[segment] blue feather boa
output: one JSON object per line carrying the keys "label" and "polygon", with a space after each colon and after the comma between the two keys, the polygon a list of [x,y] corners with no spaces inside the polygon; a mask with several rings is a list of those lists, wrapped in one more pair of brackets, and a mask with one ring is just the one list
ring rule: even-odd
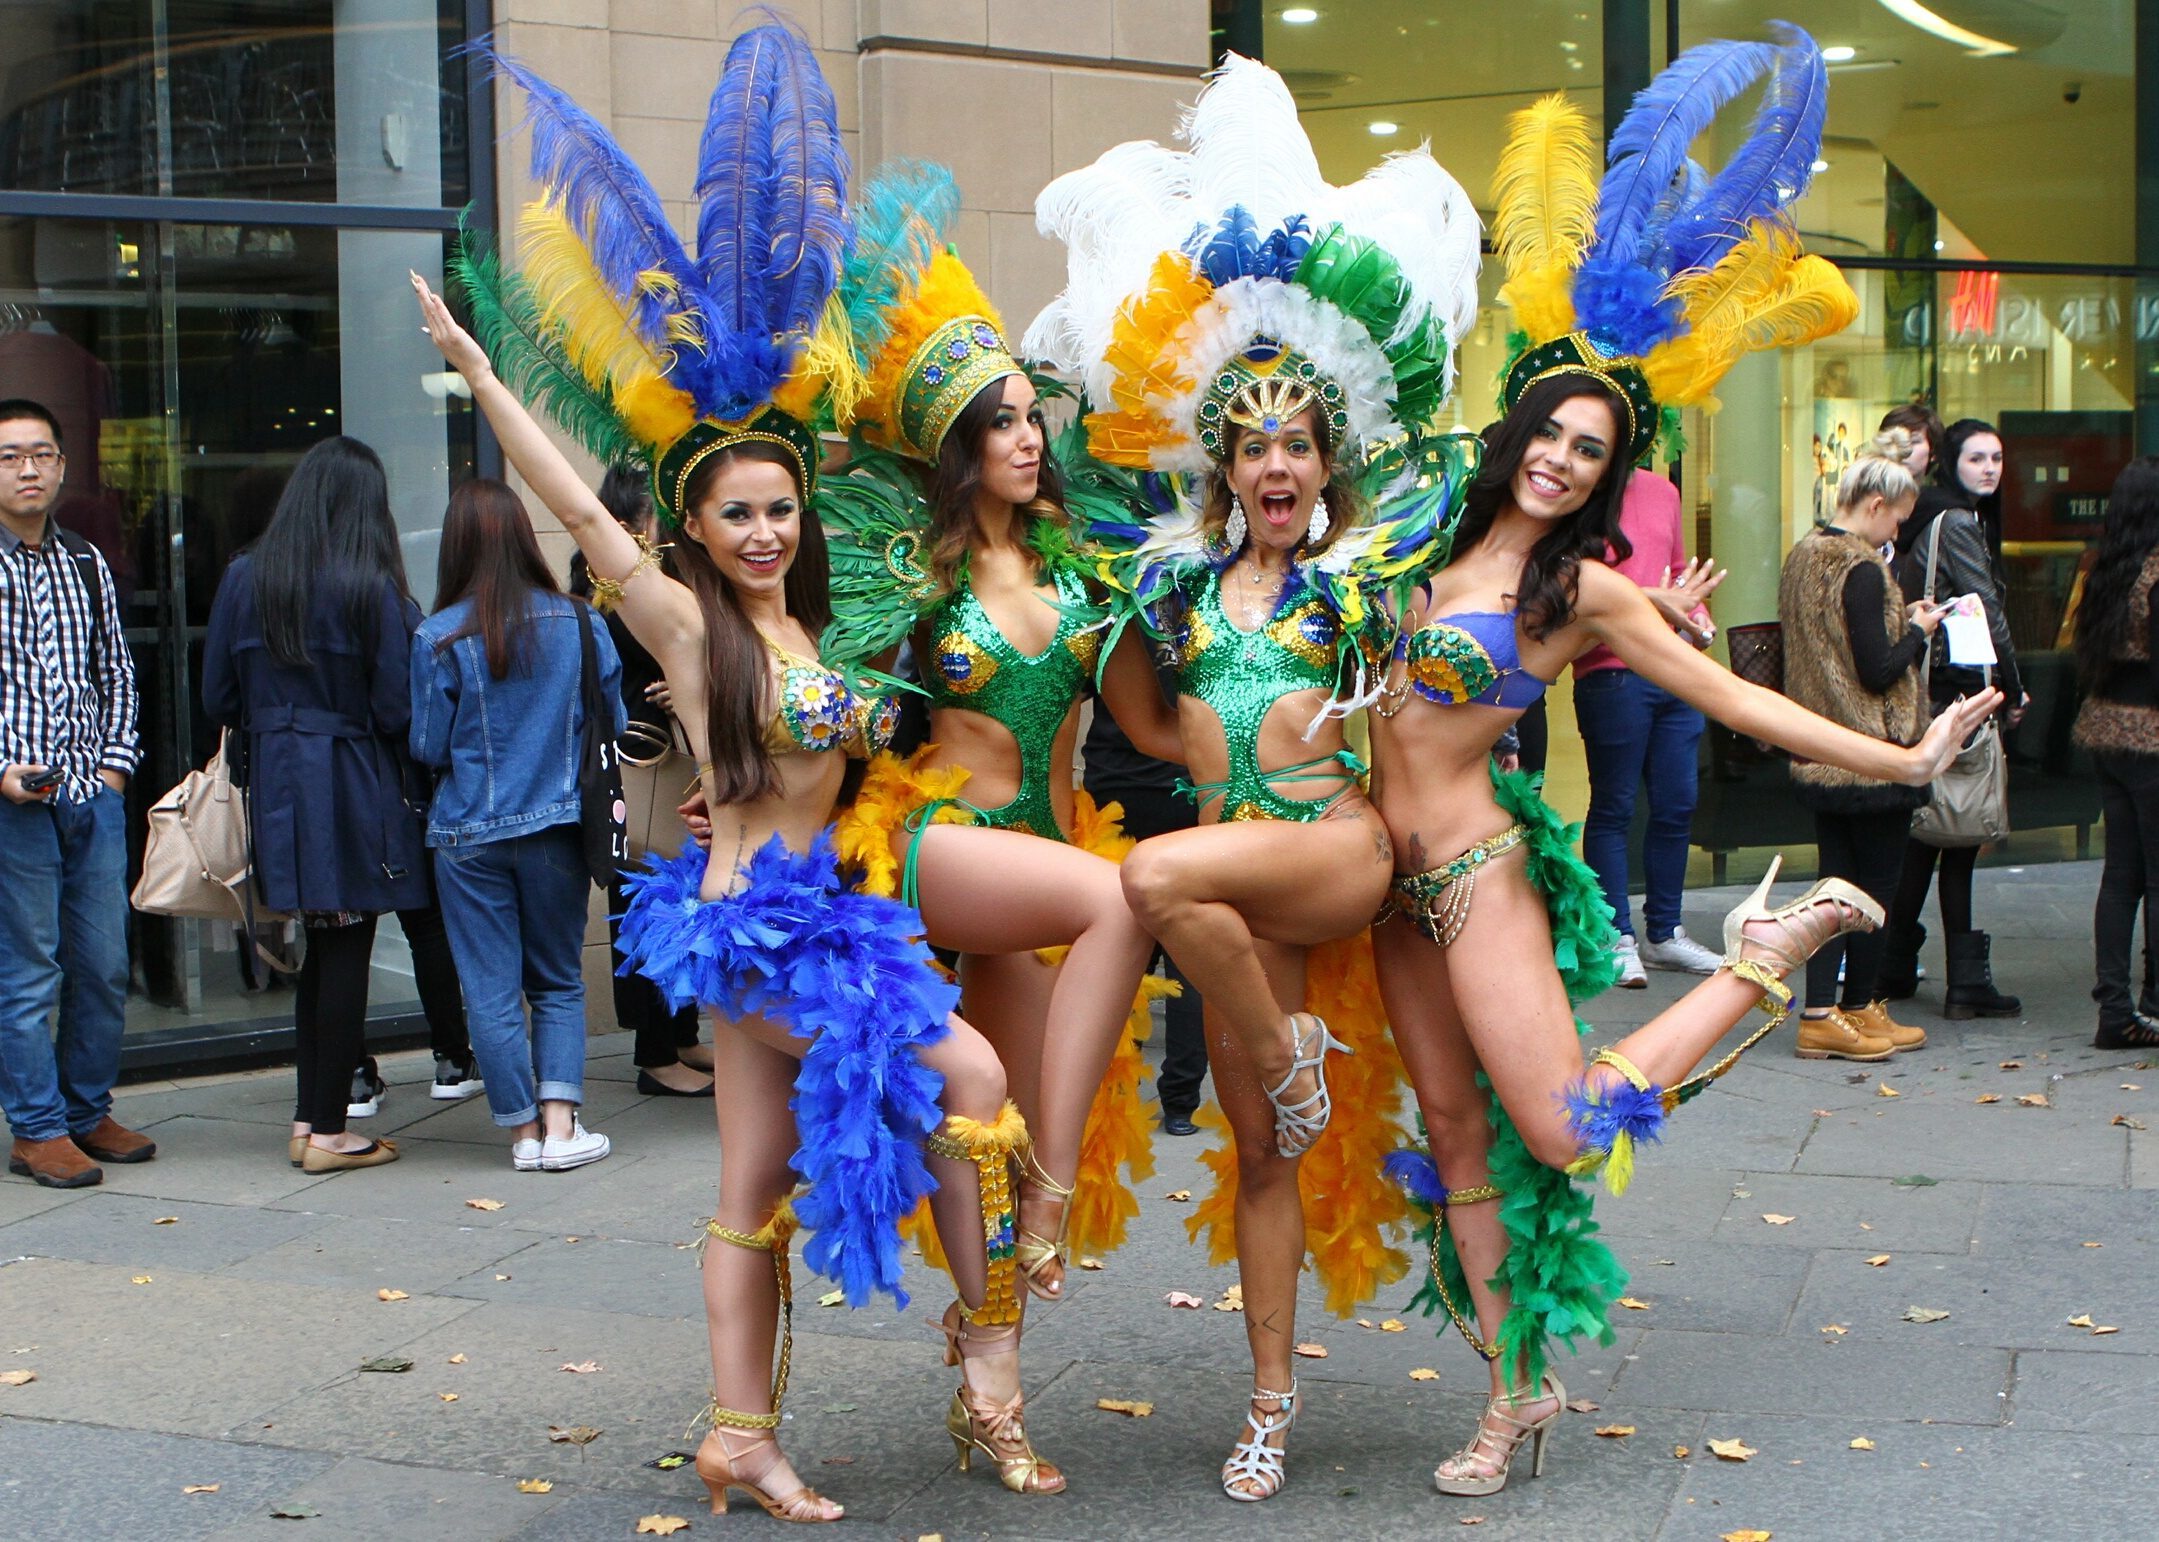
{"label": "blue feather boa", "polygon": [[710,903],[699,898],[708,857],[697,847],[628,875],[629,904],[620,926],[621,973],[642,973],[676,1009],[695,1001],[728,1017],[762,1014],[807,1042],[791,1101],[800,1142],[790,1164],[808,1185],[794,1209],[809,1237],[803,1253],[809,1265],[837,1282],[855,1307],[884,1289],[905,1309],[898,1225],[934,1187],[923,1158],[923,1137],[941,1122],[942,1075],[922,1064],[918,1050],[944,1038],[959,992],[933,970],[916,912],[891,900],[854,892],[840,875],[828,832],[821,832],[808,853],[793,853],[776,834],[745,863],[746,888]]}

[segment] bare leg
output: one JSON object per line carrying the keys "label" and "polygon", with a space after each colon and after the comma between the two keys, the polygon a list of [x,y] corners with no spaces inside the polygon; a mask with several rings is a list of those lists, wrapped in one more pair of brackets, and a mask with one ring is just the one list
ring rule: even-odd
{"label": "bare leg", "polygon": [[[1106,1061],[1095,1067],[1095,1047],[1075,1037],[1058,1040],[1039,1030],[1047,1022],[1058,973],[1032,953],[966,955],[962,960],[963,1010],[993,1044],[1033,1139],[1033,1165],[1064,1190],[1077,1170],[1080,1138]],[[1036,1250],[1059,1240],[1067,1199],[1035,1182],[1022,1183],[1017,1224],[1022,1232],[1022,1268],[1027,1270],[1029,1238]],[[1065,1264],[1055,1253],[1037,1253],[1031,1276],[1049,1296],[1061,1295]],[[1053,1110],[1045,1106],[1054,1097],[1059,1105]]]}

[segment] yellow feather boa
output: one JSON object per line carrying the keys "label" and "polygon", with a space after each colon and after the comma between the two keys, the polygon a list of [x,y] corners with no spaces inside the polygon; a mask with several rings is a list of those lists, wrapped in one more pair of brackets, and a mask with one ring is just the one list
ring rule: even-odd
{"label": "yellow feather boa", "polygon": [[[1348,1318],[1381,1287],[1404,1278],[1409,1264],[1408,1251],[1390,1241],[1406,1232],[1410,1218],[1407,1197],[1380,1169],[1386,1155],[1415,1138],[1404,1122],[1404,1071],[1387,1028],[1378,990],[1369,931],[1309,950],[1306,1003],[1356,1054],[1331,1059],[1327,1067],[1333,1114],[1326,1132],[1300,1162],[1300,1189],[1307,1226],[1307,1247],[1331,1313]],[[1197,1120],[1226,1137],[1200,1158],[1216,1182],[1186,1223],[1194,1241],[1206,1232],[1210,1263],[1221,1264],[1235,1259],[1236,1152],[1223,1114],[1210,1102]]]}

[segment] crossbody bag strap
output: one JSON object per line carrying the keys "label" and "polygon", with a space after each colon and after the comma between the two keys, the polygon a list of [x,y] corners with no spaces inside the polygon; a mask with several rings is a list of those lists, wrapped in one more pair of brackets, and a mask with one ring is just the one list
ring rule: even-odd
{"label": "crossbody bag strap", "polygon": [[[1941,525],[1951,511],[1945,510],[1936,515],[1930,534],[1930,542],[1925,571],[1924,600],[1930,607],[1935,600],[1937,567],[1941,540]],[[1931,665],[1936,637],[1929,635],[1923,655],[1922,684],[1922,701],[1931,704]]]}

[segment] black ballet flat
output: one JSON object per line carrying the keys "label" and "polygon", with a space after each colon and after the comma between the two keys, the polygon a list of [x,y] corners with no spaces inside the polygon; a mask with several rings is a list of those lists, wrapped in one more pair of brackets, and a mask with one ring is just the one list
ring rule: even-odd
{"label": "black ballet flat", "polygon": [[699,1089],[679,1089],[668,1085],[654,1078],[647,1072],[640,1068],[636,1080],[637,1089],[641,1095],[692,1098],[706,1098],[712,1095],[716,1081],[709,1078],[705,1086]]}

